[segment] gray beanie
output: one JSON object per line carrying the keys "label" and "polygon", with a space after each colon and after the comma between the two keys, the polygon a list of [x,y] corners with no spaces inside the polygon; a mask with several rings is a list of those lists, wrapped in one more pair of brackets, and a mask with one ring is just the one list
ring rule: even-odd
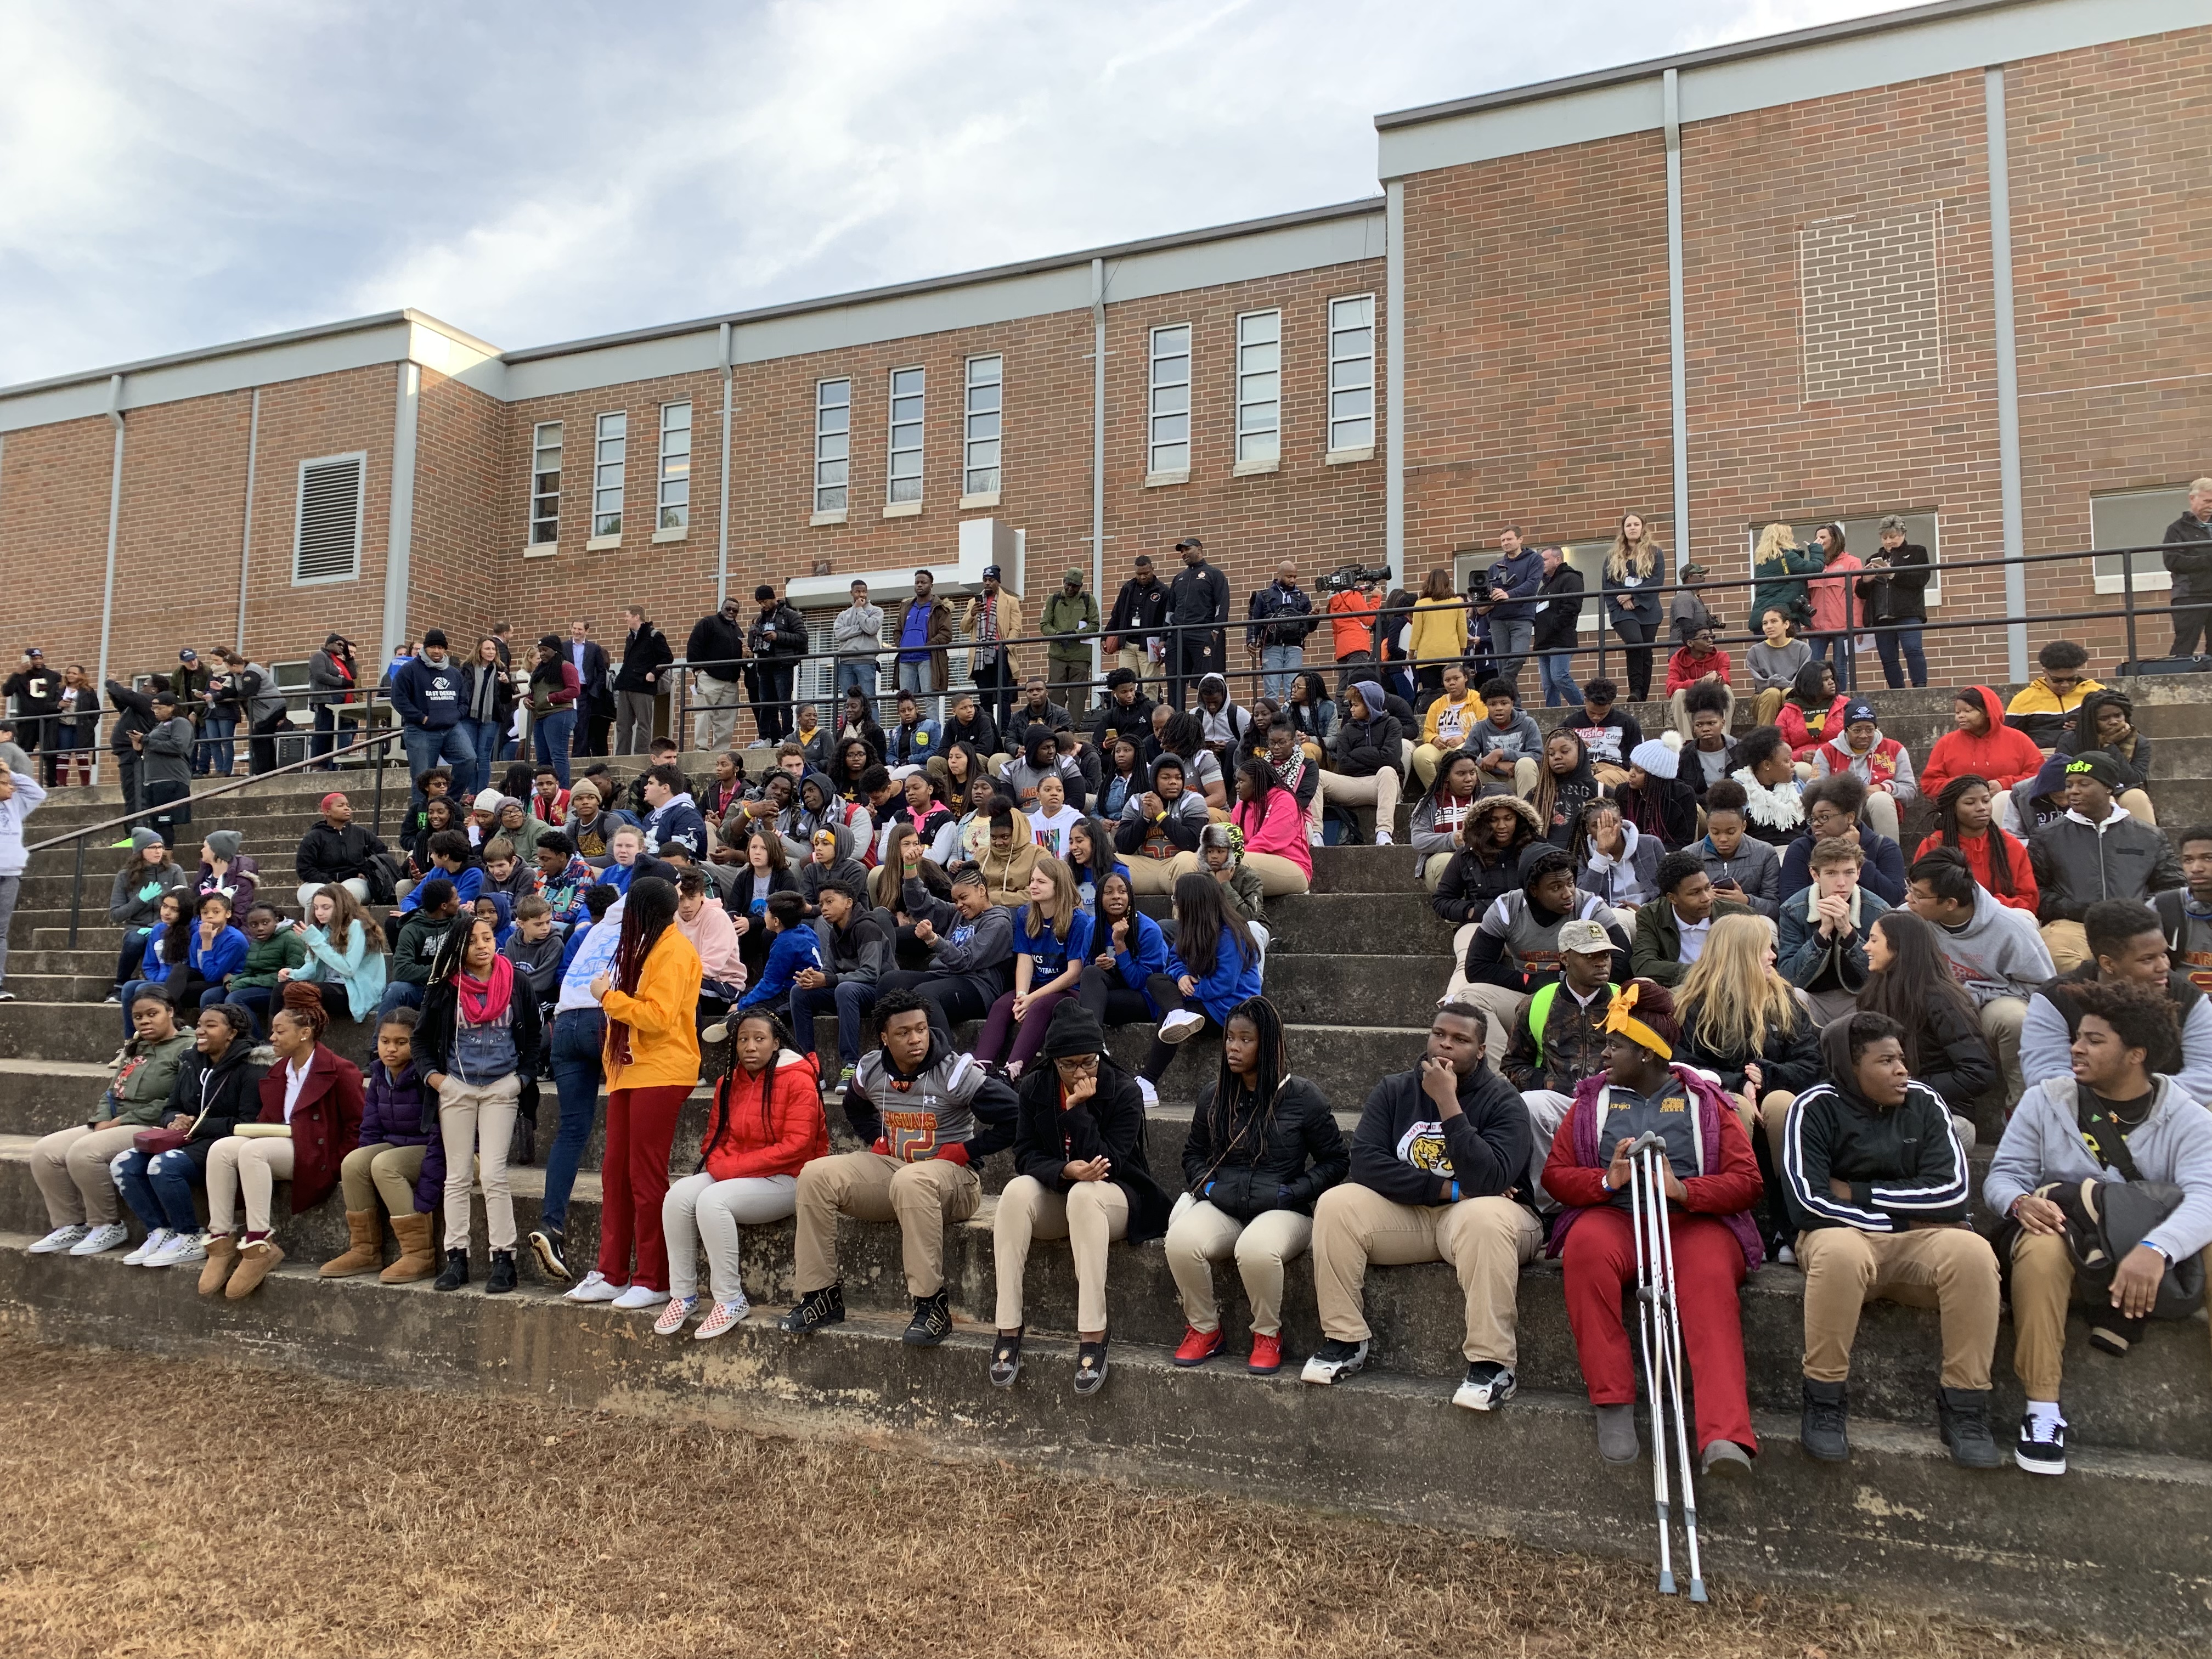
{"label": "gray beanie", "polygon": [[227,862],[234,860],[239,857],[242,844],[242,833],[234,830],[220,830],[209,832],[204,838],[207,846],[217,859]]}
{"label": "gray beanie", "polygon": [[147,848],[162,843],[159,833],[150,828],[143,825],[132,830],[130,837],[131,848],[134,854],[143,854]]}

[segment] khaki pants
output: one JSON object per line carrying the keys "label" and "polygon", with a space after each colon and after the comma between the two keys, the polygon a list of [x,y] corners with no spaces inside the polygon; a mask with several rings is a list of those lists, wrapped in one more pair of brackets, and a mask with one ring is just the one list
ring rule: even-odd
{"label": "khaki pants", "polygon": [[1160,860],[1138,854],[1129,856],[1126,859],[1133,895],[1139,896],[1171,896],[1176,875],[1191,866],[1185,861],[1194,858],[1191,854],[1179,854],[1174,859]]}
{"label": "khaki pants", "polygon": [[1149,660],[1141,647],[1125,644],[1116,653],[1116,665],[1129,670],[1138,676],[1140,689],[1148,678],[1156,684],[1161,679],[1161,666]]}
{"label": "khaki pants", "polygon": [[1048,684],[1052,692],[1066,694],[1058,697],[1072,717],[1079,718],[1089,711],[1092,662],[1087,649],[1079,655],[1048,652]]}
{"label": "khaki pants", "polygon": [[1863,1304],[1876,1298],[1938,1310],[1942,1345],[1942,1384],[1948,1389],[1987,1390],[1999,1316],[1999,1266],[1987,1241],[1965,1226],[1925,1228],[1899,1234],[1874,1234],[1841,1226],[1800,1232],[1795,1243],[1798,1263],[1805,1273],[1803,1374],[1813,1382],[1841,1382],[1848,1380],[1851,1351]]}
{"label": "khaki pants", "polygon": [[1757,692],[1754,706],[1754,723],[1759,726],[1774,725],[1781,706],[1787,698],[1787,688],[1776,687]]}
{"label": "khaki pants", "polygon": [[2008,1113],[2019,1102],[2026,1088],[2021,1054],[2021,1031],[2027,1007],[2025,999],[2009,996],[1994,999],[1978,1010],[1979,1027],[1998,1060],[2002,1073],[2005,1107]]}
{"label": "khaki pants", "polygon": [[1449,851],[1431,854],[1424,861],[1420,879],[1424,889],[1431,894],[1436,892],[1440,884],[1442,876],[1455,854]]}
{"label": "khaki pants", "polygon": [[348,1212],[373,1212],[380,1198],[387,1214],[405,1217],[415,1213],[415,1187],[428,1148],[373,1143],[358,1146],[340,1162],[340,1184]]}
{"label": "khaki pants", "polygon": [[[1686,704],[1688,688],[1671,693],[1668,698],[1671,722],[1686,744],[1692,737],[1691,720]],[[1727,703],[1723,717],[1723,732],[1732,732],[1736,696],[1734,688],[1723,683],[1719,688],[1726,696]],[[1777,697],[1778,708],[1781,699]]]}
{"label": "khaki pants", "polygon": [[1213,1286],[1212,1265],[1234,1257],[1250,1309],[1250,1330],[1254,1335],[1279,1335],[1286,1264],[1307,1251],[1313,1236],[1313,1219],[1291,1209],[1272,1209],[1244,1223],[1187,1192],[1177,1200],[1165,1241],[1168,1261],[1189,1327],[1207,1334],[1219,1328],[1218,1309]]}
{"label": "khaki pants", "polygon": [[213,1142],[205,1170],[210,1234],[226,1236],[234,1231],[238,1199],[243,1194],[246,1231],[264,1234],[270,1230],[274,1182],[290,1178],[294,1171],[294,1144],[289,1137],[227,1137]]}
{"label": "khaki pants", "polygon": [[1534,1260],[1541,1244],[1542,1231],[1534,1213],[1516,1201],[1500,1197],[1482,1197],[1431,1206],[1398,1204],[1363,1186],[1347,1182],[1324,1192],[1316,1206],[1312,1242],[1320,1320],[1325,1335],[1333,1340],[1364,1343],[1372,1335],[1362,1309],[1362,1287],[1369,1262],[1389,1266],[1445,1260],[1453,1265],[1465,1297],[1464,1358],[1513,1366],[1517,1360],[1517,1278],[1521,1266]]}
{"label": "khaki pants", "polygon": [[1894,841],[1899,840],[1899,817],[1896,798],[1887,790],[1872,790],[1867,796],[1864,811],[1867,822],[1876,833]]}
{"label": "khaki pants", "polygon": [[1446,750],[1436,744],[1423,743],[1415,746],[1411,763],[1413,775],[1424,792],[1432,787],[1437,772],[1447,755],[1461,752],[1458,747]]}
{"label": "khaki pants", "polygon": [[2059,973],[2063,975],[2080,966],[2090,958],[2083,923],[2061,920],[2041,925],[2041,935]]}
{"label": "khaki pants", "polygon": [[439,1091],[439,1118],[448,1171],[444,1187],[445,1249],[466,1250],[470,1241],[471,1169],[477,1168],[485,1200],[490,1249],[512,1250],[517,1236],[507,1165],[513,1129],[519,1109],[520,1079],[514,1073],[483,1085],[462,1084],[449,1074]]}
{"label": "khaki pants", "polygon": [[2116,803],[2137,820],[2152,828],[2158,827],[2154,809],[2148,794],[2141,787],[2121,791],[2116,798]]}
{"label": "khaki pants", "polygon": [[135,1138],[145,1126],[118,1127],[93,1129],[79,1124],[44,1137],[31,1149],[30,1164],[33,1179],[46,1205],[51,1228],[82,1224],[99,1226],[114,1224],[120,1219],[119,1194],[107,1167],[112,1159],[132,1150]]}
{"label": "khaki pants", "polygon": [[1016,1176],[999,1196],[994,1219],[994,1249],[997,1287],[997,1328],[1012,1331],[1024,1325],[1024,1275],[1032,1238],[1070,1240],[1078,1289],[1078,1334],[1103,1332],[1108,1328],[1105,1289],[1109,1243],[1126,1237],[1130,1212],[1126,1194],[1111,1181],[1077,1182],[1064,1194],[1050,1191],[1033,1176]]}
{"label": "khaki pants", "polygon": [[[1246,851],[1242,860],[1261,878],[1263,896],[1269,899],[1309,892],[1310,883],[1304,871],[1291,860],[1281,855]],[[1206,867],[1198,854],[1185,853],[1165,863],[1164,873],[1167,884],[1163,890],[1171,894],[1176,881],[1186,873],[1205,873]]]}
{"label": "khaki pants", "polygon": [[897,1222],[902,1233],[903,1265],[909,1293],[915,1297],[933,1296],[944,1286],[944,1228],[972,1217],[980,1205],[981,1182],[974,1169],[940,1158],[907,1164],[884,1154],[862,1151],[811,1160],[799,1173],[796,1195],[795,1288],[801,1296],[839,1282],[836,1243],[836,1219],[841,1214],[872,1223]]}
{"label": "khaki pants", "polygon": [[743,688],[742,681],[724,681],[703,673],[693,674],[694,747],[703,751],[720,751],[731,745],[736,734]]}
{"label": "khaki pants", "polygon": [[1393,834],[1401,785],[1398,774],[1387,767],[1370,777],[1355,777],[1339,773],[1324,772],[1320,775],[1309,810],[1309,820],[1316,825],[1322,822],[1325,800],[1355,805],[1372,805],[1375,810],[1375,822],[1377,833]]}
{"label": "khaki pants", "polygon": [[2023,1231],[2016,1237],[2012,1249],[2011,1305],[2014,1337],[2014,1366],[2027,1400],[2057,1403],[2060,1397],[2066,1316],[2071,1301],[2075,1273],[2062,1236],[2030,1234]]}

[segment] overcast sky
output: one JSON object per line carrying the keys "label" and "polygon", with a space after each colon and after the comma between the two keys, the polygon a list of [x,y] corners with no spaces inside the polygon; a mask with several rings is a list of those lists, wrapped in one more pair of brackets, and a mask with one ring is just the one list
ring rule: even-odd
{"label": "overcast sky", "polygon": [[1127,0],[1079,5],[990,0],[790,0],[786,4],[336,3],[333,0],[42,6],[0,2],[0,386],[410,305],[510,349],[935,275],[1375,194],[1374,113],[1887,9],[1881,0]]}

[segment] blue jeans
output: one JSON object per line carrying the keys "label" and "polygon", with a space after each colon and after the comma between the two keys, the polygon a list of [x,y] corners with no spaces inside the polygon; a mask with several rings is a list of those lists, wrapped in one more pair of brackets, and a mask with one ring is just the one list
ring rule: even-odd
{"label": "blue jeans", "polygon": [[1892,689],[1902,688],[1906,683],[1903,673],[1909,669],[1911,686],[1922,688],[1927,684],[1927,670],[1923,645],[1923,634],[1920,627],[1900,627],[1893,630],[1884,629],[1876,633],[1876,647],[1882,665],[1886,684]]}
{"label": "blue jeans", "polygon": [[385,1017],[397,1008],[404,1007],[418,1009],[422,1006],[423,988],[404,981],[390,979],[380,997],[377,1012],[377,1022],[380,1025]]}
{"label": "blue jeans", "polygon": [[843,659],[836,663],[835,682],[837,702],[841,706],[845,692],[853,690],[860,690],[872,702],[878,692],[878,666],[875,659]]}
{"label": "blue jeans", "polygon": [[790,1012],[794,1046],[799,1053],[811,1055],[815,1050],[815,1019],[818,1013],[834,1010],[837,1018],[840,1066],[856,1066],[860,1056],[864,1017],[875,1003],[878,990],[873,984],[848,980],[826,988],[795,988],[791,994]]}
{"label": "blue jeans", "polygon": [[546,1161],[540,1225],[557,1231],[565,1229],[566,1211],[580,1162],[593,1127],[603,1077],[602,1055],[605,1024],[604,1013],[595,1009],[562,1011],[555,1018],[551,1050],[551,1070],[560,1104],[559,1127]]}
{"label": "blue jeans", "polygon": [[203,1010],[228,1002],[246,1008],[254,1018],[253,1037],[258,1041],[265,1027],[276,991],[274,988],[259,986],[231,987],[210,986],[201,996],[199,1006]]}
{"label": "blue jeans", "polygon": [[142,994],[149,991],[167,998],[168,988],[164,982],[140,978],[132,978],[123,986],[121,994],[123,1032],[126,1042],[135,1034],[131,1018],[131,1006]]}
{"label": "blue jeans", "polygon": [[1581,689],[1574,678],[1572,653],[1563,650],[1557,653],[1540,657],[1541,682],[1544,692],[1544,703],[1547,708],[1578,706],[1582,701]]}
{"label": "blue jeans", "polygon": [[184,1151],[161,1153],[151,1158],[134,1149],[121,1155],[111,1168],[122,1198],[149,1231],[166,1227],[180,1233],[197,1234],[200,1228],[193,1193],[194,1182],[201,1174],[192,1158]]}
{"label": "blue jeans", "polygon": [[422,774],[442,763],[451,766],[454,778],[453,793],[459,793],[475,776],[477,757],[466,721],[441,731],[410,724],[403,726],[402,741],[411,778],[418,781]]}
{"label": "blue jeans", "polygon": [[576,717],[574,708],[563,708],[534,718],[532,723],[535,758],[538,766],[552,765],[562,786],[565,790],[570,783],[569,747]]}
{"label": "blue jeans", "polygon": [[1514,684],[1517,695],[1518,676],[1532,647],[1534,626],[1533,620],[1498,620],[1493,617],[1490,625],[1498,677]]}
{"label": "blue jeans", "polygon": [[1262,646],[1261,655],[1263,696],[1279,705],[1287,701],[1294,673],[1302,667],[1304,658],[1303,646]]}
{"label": "blue jeans", "polygon": [[238,723],[236,719],[220,717],[211,714],[206,717],[198,750],[199,761],[195,771],[204,774],[210,770],[227,774],[234,770],[235,754],[233,739]]}
{"label": "blue jeans", "polygon": [[465,729],[475,756],[474,781],[471,787],[475,792],[489,787],[493,765],[500,755],[506,729],[499,722],[465,720],[460,725]]}

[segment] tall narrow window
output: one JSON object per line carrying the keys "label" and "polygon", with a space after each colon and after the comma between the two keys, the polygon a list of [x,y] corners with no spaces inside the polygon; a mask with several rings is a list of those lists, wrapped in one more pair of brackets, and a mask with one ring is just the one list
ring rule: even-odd
{"label": "tall narrow window", "polygon": [[966,368],[963,493],[970,495],[995,493],[1000,489],[1003,359],[1000,355],[968,359]]}
{"label": "tall narrow window", "polygon": [[1151,332],[1147,474],[1188,473],[1190,465],[1191,328],[1188,324],[1153,329]]}
{"label": "tall narrow window", "polygon": [[593,485],[592,538],[619,536],[623,530],[623,512],[626,465],[627,416],[623,411],[602,414],[597,417]]}
{"label": "tall narrow window", "polygon": [[688,496],[691,441],[691,403],[684,402],[663,405],[660,413],[657,529],[665,530],[683,529],[688,525]]}
{"label": "tall narrow window", "polygon": [[1372,295],[1333,300],[1329,303],[1329,392],[1328,447],[1330,453],[1371,448],[1374,442],[1374,301]]}
{"label": "tall narrow window", "polygon": [[559,505],[562,423],[557,421],[537,423],[534,428],[529,537],[530,545],[557,544],[559,531]]}
{"label": "tall narrow window", "polygon": [[888,501],[892,503],[919,502],[922,498],[923,417],[926,371],[919,367],[892,371],[890,378]]}
{"label": "tall narrow window", "polygon": [[1262,462],[1278,459],[1279,453],[1279,384],[1281,312],[1273,310],[1242,314],[1237,319],[1237,462]]}
{"label": "tall narrow window", "polygon": [[815,450],[815,508],[816,512],[841,511],[848,507],[851,380],[843,379],[817,382]]}

